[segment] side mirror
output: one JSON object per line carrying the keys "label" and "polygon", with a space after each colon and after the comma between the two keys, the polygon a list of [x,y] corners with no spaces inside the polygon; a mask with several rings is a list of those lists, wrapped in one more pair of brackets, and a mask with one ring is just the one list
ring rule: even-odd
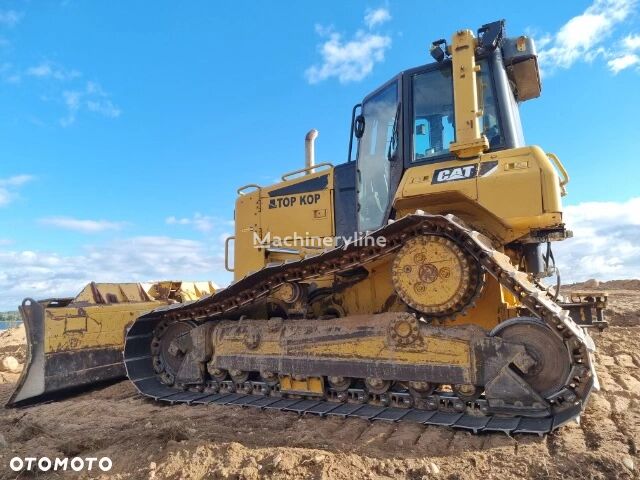
{"label": "side mirror", "polygon": [[365,128],[365,120],[364,116],[361,114],[355,118],[354,129],[354,133],[355,137],[359,139],[363,136]]}

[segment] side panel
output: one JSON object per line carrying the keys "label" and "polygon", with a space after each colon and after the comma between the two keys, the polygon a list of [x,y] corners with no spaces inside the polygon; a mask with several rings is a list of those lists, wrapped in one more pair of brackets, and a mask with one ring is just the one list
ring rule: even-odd
{"label": "side panel", "polygon": [[234,262],[233,267],[235,280],[238,280],[250,272],[260,270],[265,264],[265,260],[266,256],[264,251],[259,249],[254,248],[254,235],[262,236],[261,221],[261,209],[260,190],[256,190],[246,194],[240,194],[236,201],[235,214],[235,231],[234,254]]}
{"label": "side panel", "polygon": [[454,214],[476,228],[505,244],[528,234],[532,229],[554,227],[562,223],[561,204],[561,195],[558,176],[551,162],[539,147],[532,146],[484,154],[474,159],[449,161],[413,167],[406,171],[393,203],[401,217],[418,209],[435,214]]}
{"label": "side panel", "polygon": [[[457,383],[474,383],[478,376],[473,359],[473,352],[485,337],[484,332],[474,327],[462,327],[455,329],[428,327],[424,324],[418,324],[413,316],[401,313],[400,314],[367,315],[328,320],[272,320],[268,322],[257,320],[245,320],[237,322],[222,322],[216,329],[214,340],[214,356],[211,362],[219,368],[255,371],[268,370],[285,374],[308,375],[347,375],[407,380],[417,379],[428,373],[430,378],[452,379]],[[405,345],[395,340],[394,331],[402,325],[415,329],[415,339]],[[247,349],[247,337],[260,339],[251,349]]]}
{"label": "side panel", "polygon": [[45,354],[79,349],[115,347],[120,351],[124,342],[125,330],[140,314],[156,308],[160,303],[155,301],[126,303],[114,305],[95,305],[84,307],[78,307],[72,306],[60,308],[47,308],[44,312],[44,327],[45,331],[44,346]]}
{"label": "side panel", "polygon": [[333,216],[333,169],[297,178],[293,181],[285,182],[261,190],[260,202],[261,206],[261,225],[263,234],[270,233],[272,237],[287,237],[296,233],[303,237],[330,237],[334,235]]}
{"label": "side panel", "polygon": [[[304,254],[304,246],[308,246],[307,251],[320,250],[332,245],[335,233],[333,192],[334,184],[334,168],[320,168],[315,173],[301,176],[267,187],[257,189],[247,194],[241,194],[236,201],[235,219],[236,227],[234,254],[234,277],[236,281],[250,273],[258,271],[270,262],[301,258]],[[298,251],[297,253],[274,252],[273,249],[290,249]],[[293,241],[294,234],[299,239]]]}

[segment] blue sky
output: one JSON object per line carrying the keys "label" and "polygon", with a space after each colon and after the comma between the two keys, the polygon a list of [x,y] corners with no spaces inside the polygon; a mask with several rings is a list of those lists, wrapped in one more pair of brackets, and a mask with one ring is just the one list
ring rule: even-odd
{"label": "blue sky", "polygon": [[401,70],[429,62],[428,44],[463,27],[475,29],[483,23],[506,17],[509,35],[529,34],[537,40],[544,77],[542,98],[521,105],[526,141],[558,154],[571,173],[568,218],[582,238],[564,246],[570,279],[638,276],[635,272],[640,260],[638,204],[637,113],[640,109],[640,10],[634,0],[609,0],[529,3],[524,14],[521,4],[510,2],[479,3],[462,1],[445,7],[422,1],[353,2],[82,2],[78,1],[38,2],[0,0],[0,310],[13,307],[25,296],[70,295],[89,280],[122,281],[167,278],[230,280],[221,270],[221,239],[233,230],[232,216],[236,187],[248,183],[269,184],[285,172],[303,165],[303,135],[311,128],[318,128],[317,160],[343,163],[348,142],[350,110],[363,96]]}

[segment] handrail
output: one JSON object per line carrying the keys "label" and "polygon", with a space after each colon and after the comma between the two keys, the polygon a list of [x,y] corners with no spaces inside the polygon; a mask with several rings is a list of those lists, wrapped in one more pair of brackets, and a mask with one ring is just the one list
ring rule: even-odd
{"label": "handrail", "polygon": [[565,187],[569,182],[570,179],[567,171],[560,160],[557,155],[547,152],[546,154],[549,159],[553,162],[557,170],[558,170],[562,177],[560,181],[560,185],[562,196],[565,196],[567,192]]}
{"label": "handrail", "polygon": [[301,169],[289,172],[281,176],[282,180],[282,181],[286,181],[288,177],[302,173],[312,170],[316,170],[322,167],[333,167],[333,164],[332,164],[328,162],[324,162],[324,163],[317,164],[309,167],[305,167]]}
{"label": "handrail", "polygon": [[229,242],[232,240],[236,241],[235,240],[236,236],[230,236],[225,239],[224,253],[225,255],[224,264],[225,270],[229,271],[230,272],[234,272],[234,269],[229,267]]}
{"label": "handrail", "polygon": [[260,190],[262,187],[260,185],[254,184],[247,184],[237,189],[237,193],[238,195],[242,195],[246,194],[242,192],[245,192],[243,191],[249,188],[254,188],[258,190]]}

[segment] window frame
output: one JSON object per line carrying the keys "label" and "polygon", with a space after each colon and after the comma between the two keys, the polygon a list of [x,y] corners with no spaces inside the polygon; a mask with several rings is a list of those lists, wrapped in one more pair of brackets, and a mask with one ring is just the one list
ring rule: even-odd
{"label": "window frame", "polygon": [[[436,155],[415,161],[413,157],[414,153],[415,124],[414,123],[414,95],[413,88],[415,76],[440,70],[452,64],[451,59],[447,59],[441,63],[435,63],[429,64],[423,67],[418,67],[405,72],[405,78],[403,79],[407,84],[407,92],[409,97],[407,105],[408,105],[409,114],[406,120],[408,126],[411,126],[411,132],[408,132],[410,146],[405,156],[408,161],[409,166],[416,165],[435,163],[449,159],[456,156],[449,151]],[[453,76],[451,77],[452,85],[452,96],[453,94]],[[455,112],[455,100],[453,100],[454,110]],[[454,139],[455,137],[455,127],[454,129]]]}
{"label": "window frame", "polygon": [[[413,97],[413,76],[434,71],[452,65],[452,59],[448,58],[441,62],[436,62],[406,70],[402,74],[403,95],[402,99],[403,105],[403,124],[412,127],[405,129],[402,152],[403,156],[404,168],[407,169],[415,166],[438,163],[452,160],[457,158],[454,153],[448,152],[428,158],[413,161],[414,147],[414,127],[413,118],[414,114]],[[488,151],[496,151],[510,148],[508,138],[511,133],[505,131],[506,124],[503,111],[502,98],[497,87],[494,72],[494,67],[491,54],[475,58],[477,62],[485,60],[489,70],[489,74],[496,102],[497,118],[502,137],[502,143],[493,147]]]}
{"label": "window frame", "polygon": [[[398,122],[398,145],[396,149],[396,156],[402,156],[395,161],[390,162],[389,194],[390,194],[387,205],[387,212],[385,212],[385,218],[387,218],[397,186],[393,180],[393,171],[396,164],[404,167],[405,138],[404,125],[405,105],[404,100],[405,96],[404,87],[403,72],[390,79],[362,99],[361,106],[361,113],[363,113],[365,104],[374,97],[395,83],[397,91],[397,101],[400,105],[400,117],[401,121]],[[358,138],[356,153],[356,193],[356,211],[357,229],[361,233],[360,216],[360,170],[361,148],[363,148],[362,138]],[[384,217],[381,225],[384,225]],[[385,157],[384,161],[388,161]]]}

